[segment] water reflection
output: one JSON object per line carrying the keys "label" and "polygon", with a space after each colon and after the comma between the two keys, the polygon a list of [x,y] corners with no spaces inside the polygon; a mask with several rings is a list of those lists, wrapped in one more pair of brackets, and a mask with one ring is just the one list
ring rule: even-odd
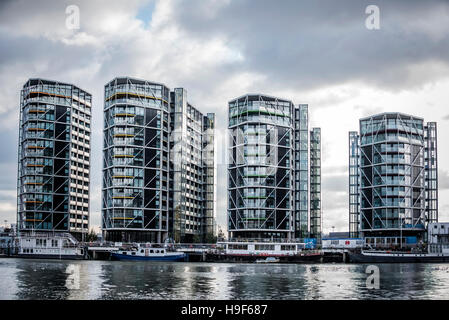
{"label": "water reflection", "polygon": [[449,295],[449,265],[441,264],[379,264],[380,288],[376,290],[366,288],[366,265],[342,264],[278,264],[274,265],[142,262],[78,261],[67,262],[63,261],[7,259],[0,259],[0,299],[182,299],[413,299],[447,299]]}

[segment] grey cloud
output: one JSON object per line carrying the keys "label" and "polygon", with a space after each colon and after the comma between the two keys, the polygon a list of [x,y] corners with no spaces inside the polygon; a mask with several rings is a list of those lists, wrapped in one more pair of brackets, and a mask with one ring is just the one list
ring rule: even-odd
{"label": "grey cloud", "polygon": [[323,191],[330,192],[336,192],[347,191],[348,189],[348,175],[333,175],[331,176],[326,176],[326,178],[322,180],[322,185]]}
{"label": "grey cloud", "polygon": [[380,113],[382,112],[384,108],[379,106],[372,106],[366,105],[368,106],[359,105],[355,105],[354,108],[356,110],[362,110],[361,117],[365,117]]}
{"label": "grey cloud", "polygon": [[209,15],[198,9],[202,1],[177,2],[174,20],[183,30],[187,30],[190,36],[201,38],[208,38],[215,35],[225,37],[231,46],[243,53],[245,60],[238,65],[242,70],[259,72],[268,76],[270,86],[275,87],[291,86],[303,90],[326,85],[339,84],[349,81],[360,81],[389,90],[405,89],[422,84],[440,75],[420,70],[419,76],[413,73],[411,66],[437,62],[449,65],[449,31],[443,27],[439,29],[434,27],[429,29],[426,24],[420,24],[415,22],[433,19],[438,12],[443,19],[449,19],[449,3],[442,1],[419,2],[403,1],[377,1],[381,14],[381,29],[375,32],[365,29],[365,7],[372,3],[368,1],[313,1],[258,1],[256,6],[252,0],[231,2],[218,8],[213,15]]}
{"label": "grey cloud", "polygon": [[17,186],[17,165],[14,161],[14,163],[0,163],[0,171],[2,174],[0,180],[0,190],[15,190]]}
{"label": "grey cloud", "polygon": [[[18,130],[6,130],[4,131],[0,129],[0,147],[1,145],[0,154],[0,165],[15,163],[17,160],[17,155],[18,151],[17,147],[18,137]],[[2,178],[5,177],[2,172]],[[5,171],[0,171],[1,172]]]}
{"label": "grey cloud", "polygon": [[449,189],[449,171],[444,171],[440,170],[438,174],[438,186],[439,190],[442,190]]}

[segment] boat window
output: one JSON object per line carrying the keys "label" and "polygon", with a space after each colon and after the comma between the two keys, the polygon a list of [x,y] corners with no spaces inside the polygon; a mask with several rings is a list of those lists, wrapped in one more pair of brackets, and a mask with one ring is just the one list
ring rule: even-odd
{"label": "boat window", "polygon": [[153,250],[150,250],[150,253],[153,253]]}
{"label": "boat window", "polygon": [[127,255],[127,252],[122,252],[123,255]]}
{"label": "boat window", "polygon": [[136,255],[136,252],[132,252],[132,255]]}
{"label": "boat window", "polygon": [[141,253],[144,253],[144,251],[145,250],[141,249]]}
{"label": "boat window", "polygon": [[270,251],[275,249],[274,246],[274,245],[257,244],[256,244],[255,246],[255,250],[257,250]]}
{"label": "boat window", "polygon": [[228,247],[231,250],[248,250],[248,245],[240,244],[229,244]]}
{"label": "boat window", "polygon": [[155,250],[155,253],[159,253],[159,250]]}

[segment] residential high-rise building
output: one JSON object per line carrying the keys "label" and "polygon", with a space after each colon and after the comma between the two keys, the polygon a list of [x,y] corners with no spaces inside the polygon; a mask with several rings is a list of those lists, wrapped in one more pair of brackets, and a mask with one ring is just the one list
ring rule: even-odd
{"label": "residential high-rise building", "polygon": [[400,113],[383,113],[360,120],[360,132],[349,132],[349,225],[351,237],[384,238],[396,238],[413,237],[425,241],[425,234],[428,223],[438,222],[437,135],[436,122],[426,122],[421,118]]}
{"label": "residential high-rise building", "polygon": [[294,107],[295,120],[294,118],[294,152],[295,162],[294,166],[295,174],[295,181],[294,190],[295,194],[294,215],[295,222],[294,226],[295,232],[295,238],[303,238],[308,236],[309,214],[309,141],[308,118],[308,105],[303,104]]}
{"label": "residential high-rise building", "polygon": [[[260,94],[248,94],[229,101],[229,130],[230,136],[228,172],[228,225],[229,237],[235,239],[298,239],[313,236],[320,238],[321,229],[320,164],[320,129],[313,128],[309,141],[308,114],[308,105],[295,106],[291,101]],[[313,194],[310,188],[312,175],[310,161],[314,166]]]}
{"label": "residential high-rise building", "polygon": [[215,115],[211,114],[204,115],[187,101],[187,91],[182,88],[176,88],[170,94],[170,179],[170,210],[173,214],[173,221],[170,225],[172,234],[176,242],[205,241],[207,236],[215,237],[215,194],[214,129]]}
{"label": "residential high-rise building", "polygon": [[169,223],[169,138],[170,131],[169,89],[163,84],[125,77],[116,78],[105,85],[104,118],[103,179],[102,214],[102,228],[105,233],[105,240],[131,242],[161,242],[168,237]]}
{"label": "residential high-rise building", "polygon": [[216,143],[215,136],[215,113],[208,113],[203,118],[202,154],[203,161],[203,228],[202,232],[204,241],[208,242],[212,239],[209,237],[217,237],[218,235],[216,220],[216,208],[217,168],[215,147]]}
{"label": "residential high-rise building", "polygon": [[[103,209],[103,228],[107,240],[131,242],[162,242],[169,238],[179,242],[204,241],[208,232],[214,235],[215,211],[215,164],[213,160],[214,150],[214,114],[205,116],[187,102],[187,93],[185,89],[179,88],[171,92],[165,85],[127,77],[115,79],[105,86],[104,129]],[[212,162],[208,162],[206,157],[212,154]]]}
{"label": "residential high-rise building", "polygon": [[313,128],[310,132],[310,205],[310,237],[317,239],[318,244],[321,242],[322,226],[321,196],[321,128]]}
{"label": "residential high-rise building", "polygon": [[25,84],[21,92],[19,135],[18,166],[18,192],[17,206],[18,214],[17,219],[19,231],[33,231],[70,232],[77,238],[81,240],[88,231],[89,225],[89,196],[91,112],[92,96],[87,92],[73,85],[56,81],[41,79],[29,79]]}

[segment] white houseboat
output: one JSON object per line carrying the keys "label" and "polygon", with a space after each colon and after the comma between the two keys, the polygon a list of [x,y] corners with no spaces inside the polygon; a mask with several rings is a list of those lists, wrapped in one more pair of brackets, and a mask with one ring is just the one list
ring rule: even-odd
{"label": "white houseboat", "polygon": [[319,262],[322,256],[321,252],[316,250],[310,250],[309,248],[315,246],[307,243],[285,242],[250,242],[252,241],[244,242],[229,241],[231,242],[218,242],[216,250],[208,252],[208,261],[239,262],[254,262],[261,261],[266,258],[271,257],[276,259],[269,261],[282,262]]}
{"label": "white houseboat", "polygon": [[84,259],[84,249],[80,247],[77,240],[69,233],[59,233],[34,232],[25,234],[17,236],[14,240],[13,256],[21,258],[48,259],[75,260]]}

